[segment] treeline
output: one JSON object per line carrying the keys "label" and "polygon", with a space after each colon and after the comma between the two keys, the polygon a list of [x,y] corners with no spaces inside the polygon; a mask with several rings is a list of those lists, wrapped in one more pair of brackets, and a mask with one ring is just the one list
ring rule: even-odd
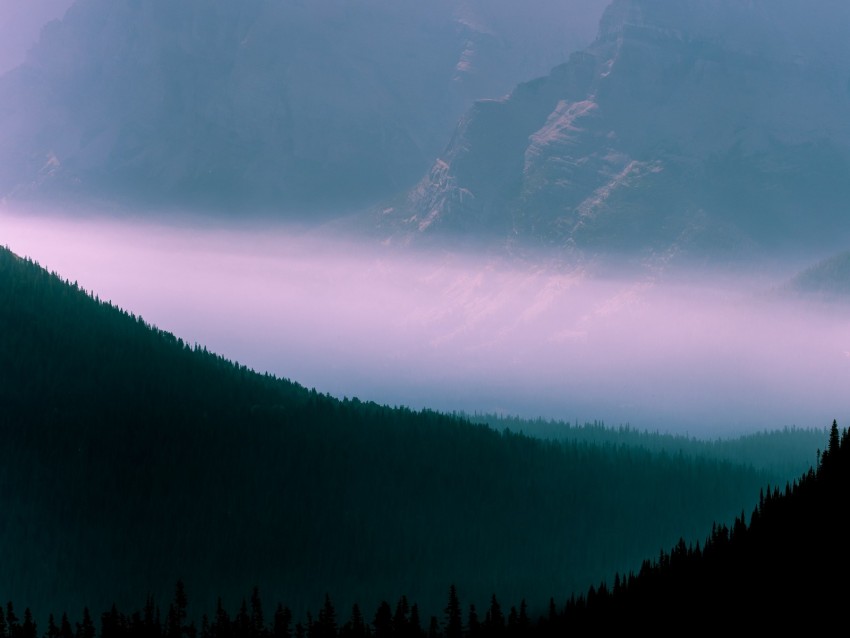
{"label": "treeline", "polygon": [[775,430],[761,431],[727,437],[706,438],[639,429],[628,425],[610,426],[600,421],[581,424],[552,419],[527,419],[516,416],[486,413],[461,413],[457,414],[473,423],[484,424],[499,430],[506,429],[540,438],[600,445],[621,445],[646,449],[654,453],[683,454],[700,457],[709,457],[744,464],[782,476],[796,476],[804,472],[815,463],[817,449],[821,446],[829,428],[786,426]]}
{"label": "treeline", "polygon": [[72,622],[67,613],[49,615],[44,629],[40,628],[29,608],[25,609],[22,620],[17,617],[13,603],[7,603],[5,609],[0,608],[0,638],[368,638],[454,638],[496,635],[520,637],[544,620],[530,618],[525,601],[505,611],[494,594],[486,610],[480,617],[473,603],[464,611],[456,589],[452,584],[448,591],[446,606],[441,616],[421,617],[418,604],[412,603],[403,594],[393,606],[383,600],[371,614],[365,614],[355,602],[347,615],[338,613],[330,596],[326,594],[315,615],[309,611],[300,619],[295,619],[290,608],[280,603],[267,613],[257,586],[248,598],[243,598],[235,613],[228,610],[220,598],[213,609],[202,614],[199,621],[190,616],[188,593],[182,581],[178,581],[172,598],[167,607],[160,607],[152,597],[148,597],[143,606],[129,613],[121,612],[115,604],[95,618],[86,606],[78,619]]}
{"label": "treeline", "polygon": [[301,617],[330,590],[339,609],[349,610],[355,601],[370,609],[402,592],[418,602],[423,618],[441,614],[447,583],[454,583],[470,602],[484,607],[493,591],[510,600],[545,601],[552,592],[574,593],[614,572],[638,567],[644,558],[680,538],[698,540],[713,521],[728,521],[755,504],[759,488],[786,478],[715,458],[655,453],[647,449],[539,439],[442,414],[331,397],[287,380],[259,374],[158,329],[5,249],[0,251],[0,437],[4,458],[0,466],[0,600],[24,601],[35,610],[97,608],[114,603],[126,610],[147,593],[163,597],[180,577],[200,606],[241,597],[246,583],[254,584]]}
{"label": "treeline", "polygon": [[680,541],[669,551],[662,550],[656,559],[645,559],[637,572],[616,573],[611,584],[604,581],[560,605],[551,597],[545,614],[531,614],[525,598],[507,608],[493,594],[485,608],[462,604],[456,586],[450,585],[443,613],[423,620],[418,605],[402,595],[393,607],[385,600],[368,616],[356,602],[346,616],[337,611],[328,593],[315,616],[310,612],[296,621],[290,608],[278,603],[268,619],[257,587],[232,615],[219,598],[214,609],[202,614],[199,622],[190,617],[187,592],[181,580],[177,582],[171,602],[163,612],[150,596],[142,608],[125,615],[115,605],[101,614],[98,629],[87,607],[73,626],[64,612],[59,621],[51,614],[41,633],[28,607],[20,622],[10,601],[0,613],[0,638],[422,638],[549,637],[651,630],[657,635],[677,635],[732,630],[786,631],[796,629],[812,633],[828,628],[833,631],[843,622],[848,589],[844,580],[850,560],[845,541],[850,528],[846,513],[850,498],[850,433],[833,422],[826,447],[815,466],[786,486],[763,489],[747,523],[744,512],[730,525],[715,523],[703,544]]}

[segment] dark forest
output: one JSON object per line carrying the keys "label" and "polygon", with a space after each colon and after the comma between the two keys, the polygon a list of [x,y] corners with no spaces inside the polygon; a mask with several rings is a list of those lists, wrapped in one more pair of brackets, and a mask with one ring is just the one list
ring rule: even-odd
{"label": "dark forest", "polygon": [[[812,579],[817,569],[792,551],[791,539],[810,549],[839,517],[828,503],[839,500],[845,440],[833,426],[816,466],[797,478],[780,464],[745,464],[693,449],[665,447],[647,433],[642,444],[536,437],[471,421],[465,417],[334,398],[285,379],[260,374],[166,333],[5,249],[0,254],[0,370],[0,423],[6,460],[0,467],[4,516],[0,528],[0,593],[8,602],[0,623],[0,638],[118,638],[122,636],[203,637],[533,635],[654,617],[652,601],[665,601],[663,613],[695,613],[721,594],[724,609],[742,611],[755,573],[763,596],[778,596],[780,578]],[[791,589],[782,594],[810,605],[823,598],[822,587],[804,597]]]}

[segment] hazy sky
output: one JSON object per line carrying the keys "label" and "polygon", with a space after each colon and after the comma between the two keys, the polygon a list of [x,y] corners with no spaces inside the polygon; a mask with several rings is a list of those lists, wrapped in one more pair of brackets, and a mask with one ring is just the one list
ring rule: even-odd
{"label": "hazy sky", "polygon": [[0,74],[18,65],[24,61],[27,51],[37,42],[41,27],[49,20],[61,18],[66,10],[75,0],[0,0]]}
{"label": "hazy sky", "polygon": [[183,338],[261,371],[268,371],[337,396],[445,410],[486,411],[583,421],[599,419],[608,424],[710,436],[784,426],[825,427],[835,418],[850,422],[850,323],[846,319],[848,307],[793,303],[762,294],[792,273],[776,273],[776,280],[736,277],[662,280],[644,275],[633,279],[596,277],[586,272],[550,267],[524,267],[474,255],[424,255],[398,253],[325,235],[280,227],[263,230],[177,227],[96,220],[70,222],[55,218],[22,218],[0,211],[0,241],[108,300]]}

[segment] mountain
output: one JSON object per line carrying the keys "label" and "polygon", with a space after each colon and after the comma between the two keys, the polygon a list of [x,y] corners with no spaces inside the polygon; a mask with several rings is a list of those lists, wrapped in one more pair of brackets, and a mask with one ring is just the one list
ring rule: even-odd
{"label": "mountain", "polygon": [[166,0],[76,0],[62,19],[48,24],[25,63],[0,79],[0,198],[66,200],[74,196],[96,201],[250,210],[354,205],[409,188],[448,140],[454,123],[473,98],[505,94],[517,81],[546,72],[576,48],[589,42],[606,0],[531,0],[520,7],[511,1],[315,0],[190,0],[177,3]]}
{"label": "mountain", "polygon": [[62,17],[66,9],[72,4],[73,0],[5,0],[0,8],[0,40],[3,44],[0,48],[0,75],[23,63],[30,48],[36,44],[41,28],[48,22]]}
{"label": "mountain", "polygon": [[823,260],[804,270],[793,277],[783,289],[799,294],[837,300],[846,300],[850,295],[850,252],[845,252]]}
{"label": "mountain", "polygon": [[151,595],[163,603],[181,578],[199,609],[211,609],[219,596],[231,608],[254,586],[300,615],[320,605],[326,592],[345,610],[357,601],[366,609],[404,594],[419,602],[422,613],[440,613],[446,588],[452,582],[471,599],[485,602],[493,592],[511,599],[542,600],[581,589],[614,571],[632,568],[678,538],[695,539],[715,521],[729,520],[755,504],[759,487],[791,478],[707,455],[649,451],[648,447],[544,440],[474,424],[454,416],[327,396],[288,380],[257,373],[160,330],[5,249],[0,249],[0,428],[4,457],[0,472],[0,598],[44,615],[133,606]]}
{"label": "mountain", "polygon": [[459,236],[503,244],[659,255],[692,254],[722,258],[783,250],[842,250],[850,236],[850,222],[843,208],[850,192],[850,44],[845,36],[850,26],[850,5],[839,0],[809,3],[798,0],[616,0],[605,10],[596,41],[545,76],[519,85],[506,97],[478,101],[462,118],[452,140],[417,187],[380,218],[386,233],[397,241],[437,242]]}
{"label": "mountain", "polygon": [[786,427],[780,430],[758,432],[728,438],[718,437],[712,440],[679,434],[651,432],[628,426],[609,427],[599,422],[580,425],[548,419],[530,419],[490,414],[465,415],[472,423],[484,423],[497,430],[509,429],[539,438],[618,446],[622,445],[647,449],[659,453],[705,456],[749,465],[776,475],[797,476],[803,473],[816,462],[816,453],[823,441],[826,433],[826,428]]}

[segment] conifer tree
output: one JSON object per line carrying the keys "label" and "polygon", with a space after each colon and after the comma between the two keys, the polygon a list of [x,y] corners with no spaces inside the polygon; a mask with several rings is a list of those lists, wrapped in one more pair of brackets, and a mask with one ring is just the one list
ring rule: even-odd
{"label": "conifer tree", "polygon": [[446,638],[462,638],[463,631],[462,626],[462,615],[461,608],[455,585],[451,584],[449,592],[449,599],[445,611],[446,618],[445,633]]}
{"label": "conifer tree", "polygon": [[516,636],[518,632],[518,614],[517,610],[515,606],[511,606],[508,616],[507,623],[507,632],[509,636]]}
{"label": "conifer tree", "polygon": [[524,597],[521,601],[518,622],[518,626],[520,633],[523,637],[528,631],[530,627],[530,620],[528,616],[527,609],[527,604]]}
{"label": "conifer tree", "polygon": [[21,628],[20,634],[21,638],[37,638],[37,627],[32,615],[31,610],[27,607],[24,612],[24,619]]}
{"label": "conifer tree", "polygon": [[408,633],[408,624],[409,604],[406,596],[402,595],[397,604],[393,620],[393,627],[396,637],[405,637]]}
{"label": "conifer tree", "polygon": [[367,628],[361,611],[358,604],[354,603],[352,607],[351,617],[347,623],[340,629],[340,636],[344,638],[366,638],[367,634]]}
{"label": "conifer tree", "polygon": [[8,600],[6,608],[6,636],[9,638],[17,638],[19,634],[19,629],[18,619],[14,611],[14,607],[12,602]]}
{"label": "conifer tree", "polygon": [[[66,613],[63,612],[62,618],[60,624],[59,630],[59,634],[60,638],[74,638],[74,633],[70,622]],[[152,633],[148,634],[149,635],[155,635]]]}
{"label": "conifer tree", "polygon": [[549,626],[553,632],[558,620],[558,608],[555,604],[555,596],[549,598]]}
{"label": "conifer tree", "polygon": [[215,638],[230,638],[232,635],[232,624],[229,615],[225,609],[221,598],[219,597],[216,604],[216,614],[212,629],[212,632]]}
{"label": "conifer tree", "polygon": [[324,603],[322,608],[319,612],[318,621],[315,625],[314,630],[312,635],[318,638],[334,638],[338,635],[336,613],[330,597],[326,592]]}
{"label": "conifer tree", "polygon": [[481,634],[482,628],[477,613],[475,605],[470,603],[468,611],[467,632],[468,638],[478,638]]}
{"label": "conifer tree", "polygon": [[284,607],[282,603],[278,603],[274,618],[273,634],[273,638],[291,638],[292,634],[290,626],[292,618],[292,614],[288,607]]}
{"label": "conifer tree", "polygon": [[184,634],[188,636],[191,632],[187,623],[188,613],[188,598],[183,580],[178,580],[175,585],[174,596],[173,600],[169,606],[166,622],[166,628],[165,630],[167,638],[181,638]]}
{"label": "conifer tree", "polygon": [[173,602],[169,604],[166,620],[165,638],[180,638],[181,631],[180,629],[181,625],[179,619],[178,612]]}
{"label": "conifer tree", "polygon": [[827,448],[822,455],[821,462],[825,464],[830,460],[833,461],[837,455],[840,445],[839,431],[837,424],[837,420],[833,420],[830,430]]}
{"label": "conifer tree", "polygon": [[251,634],[252,638],[264,638],[266,631],[262,604],[258,587],[254,586],[251,597]]}
{"label": "conifer tree", "polygon": [[148,595],[146,599],[142,621],[142,631],[145,636],[157,636],[159,632],[158,610],[152,596]]}
{"label": "conifer tree", "polygon": [[420,638],[424,635],[421,622],[418,604],[414,603],[411,607],[411,610],[409,622],[410,634],[411,638]]}
{"label": "conifer tree", "polygon": [[382,600],[374,617],[373,624],[375,631],[375,638],[392,638],[393,634],[393,618],[392,611],[388,602]]}
{"label": "conifer tree", "polygon": [[501,606],[494,593],[491,597],[490,606],[487,613],[486,630],[488,635],[499,636],[503,634],[505,630],[505,621]]}
{"label": "conifer tree", "polygon": [[115,604],[113,603],[109,611],[105,612],[101,615],[101,627],[100,638],[122,638],[124,633],[124,625],[122,617]]}
{"label": "conifer tree", "polygon": [[76,624],[76,638],[95,638],[96,630],[89,611],[88,607],[84,607],[82,621]]}
{"label": "conifer tree", "polygon": [[59,638],[59,628],[56,624],[54,614],[50,613],[48,617],[48,621],[46,633],[44,638]]}

